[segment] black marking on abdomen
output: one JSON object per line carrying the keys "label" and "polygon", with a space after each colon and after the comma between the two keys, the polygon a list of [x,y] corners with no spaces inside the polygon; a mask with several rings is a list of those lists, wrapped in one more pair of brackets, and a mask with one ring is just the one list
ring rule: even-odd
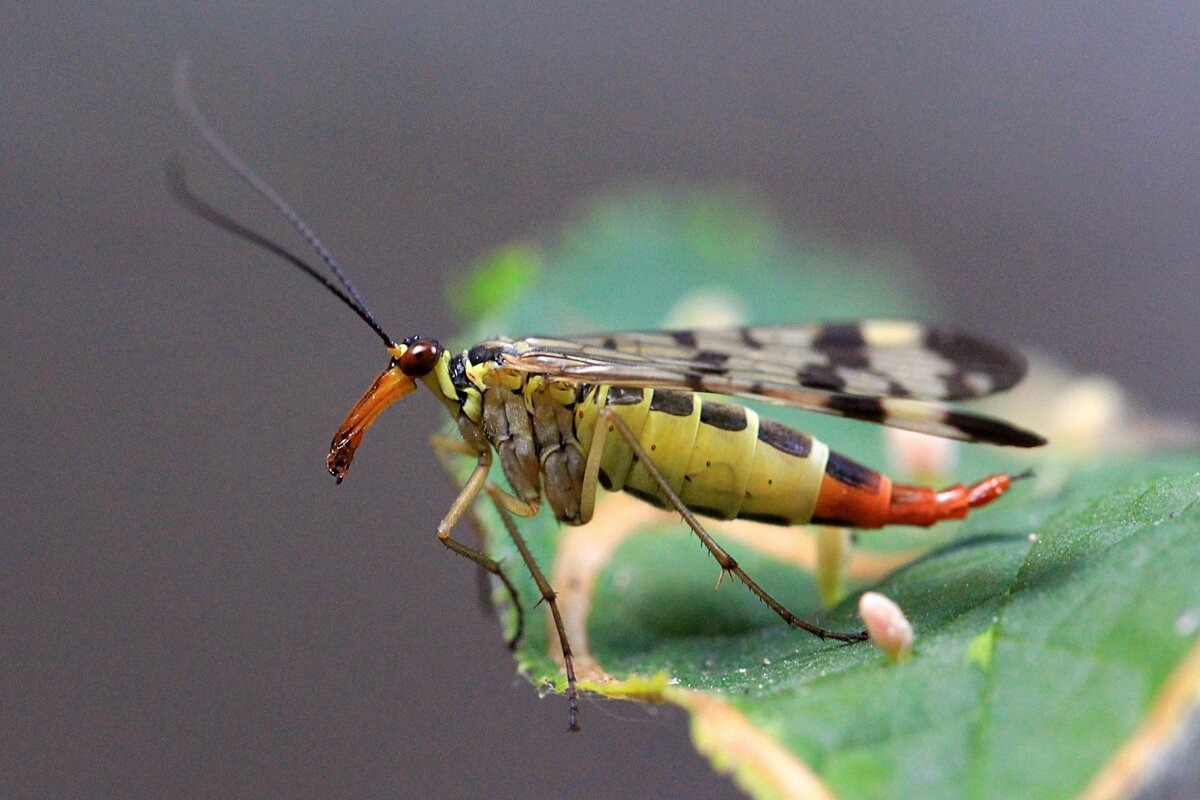
{"label": "black marking on abdomen", "polygon": [[808,521],[812,524],[817,525],[823,525],[841,527],[855,527],[856,523],[852,521],[840,519],[835,517],[828,517],[814,516]]}
{"label": "black marking on abdomen", "polygon": [[644,390],[639,387],[628,387],[614,386],[609,389],[607,396],[607,404],[612,405],[620,406],[627,405],[636,405],[642,402],[644,398]]}
{"label": "black marking on abdomen", "polygon": [[664,390],[655,390],[650,403],[650,411],[664,412],[671,415],[685,417],[689,416],[693,413],[695,397],[689,393]]}
{"label": "black marking on abdomen", "polygon": [[749,513],[739,513],[738,518],[761,523],[784,526],[788,526],[792,525],[792,520],[781,515],[762,513],[757,513],[751,512]]}
{"label": "black marking on abdomen", "polygon": [[670,507],[669,502],[655,494],[643,491],[632,486],[626,485],[623,489],[625,492],[660,509],[665,509]]}
{"label": "black marking on abdomen", "polygon": [[757,436],[758,440],[763,442],[780,451],[798,457],[807,457],[811,451],[812,442],[811,438],[780,423],[767,419],[761,419]]}
{"label": "black marking on abdomen", "polygon": [[701,407],[700,422],[722,430],[734,432],[744,430],[747,426],[747,417],[745,408],[735,405],[704,401]]}
{"label": "black marking on abdomen", "polygon": [[872,492],[878,489],[880,484],[880,474],[850,459],[835,452],[830,452],[825,470],[826,474],[844,484],[856,488],[861,488]]}
{"label": "black marking on abdomen", "polygon": [[726,520],[730,518],[728,513],[723,510],[689,503],[688,507],[691,512],[716,519],[721,520]]}

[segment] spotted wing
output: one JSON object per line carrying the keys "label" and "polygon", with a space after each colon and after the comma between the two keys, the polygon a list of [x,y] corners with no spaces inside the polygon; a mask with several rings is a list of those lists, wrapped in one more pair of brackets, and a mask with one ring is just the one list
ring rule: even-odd
{"label": "spotted wing", "polygon": [[828,414],[864,420],[954,439],[1026,447],[1044,444],[1043,438],[998,419],[949,407],[938,401],[981,397],[1014,385],[1025,373],[1025,360],[1017,353],[964,333],[907,322],[868,321],[838,324],[785,325],[706,330],[650,331],[589,335],[560,339],[533,337],[514,342],[515,354],[506,357],[509,367],[567,381],[699,391],[759,399]]}

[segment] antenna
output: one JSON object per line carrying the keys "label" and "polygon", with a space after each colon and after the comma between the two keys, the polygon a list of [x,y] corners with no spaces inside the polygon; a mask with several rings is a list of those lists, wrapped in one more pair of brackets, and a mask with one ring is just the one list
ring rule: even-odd
{"label": "antenna", "polygon": [[174,159],[168,162],[167,171],[168,187],[176,199],[189,210],[218,227],[261,247],[288,261],[321,283],[350,307],[391,347],[394,343],[373,315],[335,258],[297,212],[227,144],[199,109],[191,95],[188,83],[189,57],[183,54],[175,63],[173,70],[173,92],[177,104],[217,157],[232,171],[247,183],[299,232],[341,285],[343,291],[301,259],[266,237],[242,225],[199,198],[187,187],[182,169]]}
{"label": "antenna", "polygon": [[336,296],[351,309],[379,335],[387,347],[392,347],[396,344],[372,316],[359,306],[340,288],[318,270],[293,253],[264,235],[243,225],[206,202],[191,191],[187,184],[184,171],[177,158],[171,156],[166,165],[166,180],[168,189],[175,200],[187,210],[206,221],[287,261],[315,280]]}

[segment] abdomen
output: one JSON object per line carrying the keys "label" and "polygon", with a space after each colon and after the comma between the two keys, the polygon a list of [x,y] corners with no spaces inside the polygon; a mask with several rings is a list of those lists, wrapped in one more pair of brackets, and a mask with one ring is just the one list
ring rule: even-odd
{"label": "abdomen", "polygon": [[[682,502],[694,512],[719,519],[744,518],[785,525],[805,523],[812,519],[830,451],[822,442],[768,419],[745,407],[709,401],[699,395],[673,391],[598,387],[587,414],[589,425],[580,426],[580,443],[589,446],[597,408],[605,404],[627,424],[637,439]],[[672,507],[642,463],[637,463],[629,446],[619,435],[607,435],[599,476],[602,487],[614,491],[625,491],[660,507]]]}
{"label": "abdomen", "polygon": [[[760,418],[753,410],[740,406],[713,402],[689,393],[598,386],[578,408],[577,437],[585,451],[589,450],[600,409],[606,406],[623,419],[680,500],[694,512],[719,519],[741,518],[781,525],[811,523],[873,529],[892,524],[930,526],[942,520],[964,518],[970,510],[987,504],[1006,493],[1014,478],[1006,474],[991,475],[969,485],[956,485],[943,489],[893,484],[890,478],[829,450],[822,442],[774,421]],[[621,436],[608,433],[598,478],[605,490],[623,490],[665,509],[673,506]]]}

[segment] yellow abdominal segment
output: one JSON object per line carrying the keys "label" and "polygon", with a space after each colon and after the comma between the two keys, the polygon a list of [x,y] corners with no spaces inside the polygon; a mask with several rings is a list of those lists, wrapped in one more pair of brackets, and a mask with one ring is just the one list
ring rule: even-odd
{"label": "yellow abdominal segment", "polygon": [[807,523],[812,519],[822,484],[829,455],[829,447],[819,440],[809,437],[810,451],[807,456],[800,457],[780,449],[760,439],[755,450],[743,503],[736,516],[743,518],[788,525]]}
{"label": "yellow abdominal segment", "polygon": [[[697,394],[662,390],[647,390],[600,386],[576,410],[576,432],[585,451],[589,449],[601,409],[606,405],[626,423],[672,489],[693,512],[720,519],[745,518],[787,525],[803,523],[812,519],[830,450],[823,443],[772,421],[762,419],[752,409],[710,401]],[[625,491],[661,507],[671,506],[643,465],[635,462],[630,446],[618,435],[611,433],[605,439],[599,477],[600,485],[612,491]]]}

